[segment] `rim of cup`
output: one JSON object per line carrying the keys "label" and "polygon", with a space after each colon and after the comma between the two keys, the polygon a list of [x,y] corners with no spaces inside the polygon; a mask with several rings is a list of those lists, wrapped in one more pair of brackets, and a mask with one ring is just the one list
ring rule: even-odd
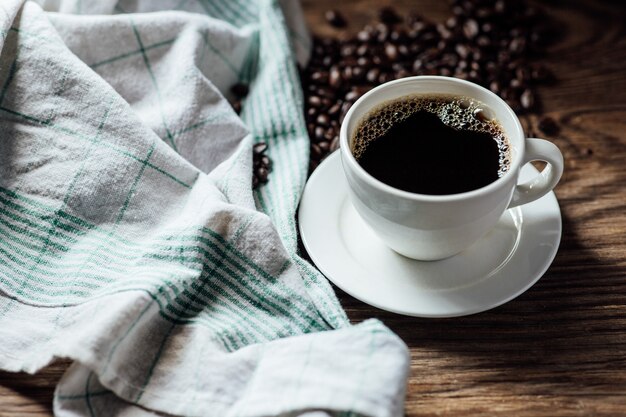
{"label": "rim of cup", "polygon": [[[477,84],[464,80],[452,77],[440,76],[412,76],[390,81],[374,88],[363,95],[354,103],[346,114],[340,130],[340,150],[344,163],[348,163],[364,179],[372,186],[380,190],[406,199],[437,202],[443,202],[478,197],[489,193],[494,189],[498,188],[508,181],[512,175],[516,175],[520,167],[525,146],[525,135],[518,117],[506,102],[495,93]],[[349,142],[348,125],[357,109],[373,95],[396,84],[430,81],[442,81],[464,85],[478,90],[496,100],[507,115],[513,121],[515,132],[505,131],[508,141],[512,142],[511,136],[514,134],[521,139],[516,144],[518,151],[516,155],[511,154],[512,161],[510,167],[504,175],[491,183],[477,189],[460,193],[441,195],[420,194],[399,189],[389,185],[377,179],[367,172],[358,162],[352,153]],[[411,92],[389,99],[388,101],[411,95]],[[385,102],[381,102],[371,107],[373,108]],[[436,90],[431,94],[439,94]]]}

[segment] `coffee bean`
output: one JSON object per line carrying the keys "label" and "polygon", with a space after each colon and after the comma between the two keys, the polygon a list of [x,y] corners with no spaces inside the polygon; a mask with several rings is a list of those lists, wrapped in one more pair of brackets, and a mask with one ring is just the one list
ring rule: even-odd
{"label": "coffee bean", "polygon": [[321,114],[317,116],[316,122],[317,124],[323,126],[328,126],[330,121],[329,117],[325,114]]}
{"label": "coffee bean", "polygon": [[392,80],[392,76],[390,74],[386,73],[381,73],[378,78],[378,82],[379,84],[383,84]]}
{"label": "coffee bean", "polygon": [[272,170],[272,162],[269,156],[265,155],[267,148],[267,144],[263,141],[253,145],[253,173],[252,184],[253,188],[256,188],[263,184],[267,183],[268,181],[269,172]]}
{"label": "coffee bean", "polygon": [[356,91],[348,91],[345,98],[347,102],[348,101],[355,102],[360,96]]}
{"label": "coffee bean", "polygon": [[311,75],[311,80],[315,82],[318,82],[323,84],[327,83],[329,78],[329,74],[327,72],[317,71]]}
{"label": "coffee bean", "polygon": [[554,119],[548,116],[543,116],[539,121],[538,126],[541,131],[547,135],[552,136],[558,135],[560,131],[560,127]]}
{"label": "coffee bean", "polygon": [[[420,59],[416,59],[413,63],[413,67],[412,65],[413,71],[415,73],[419,73],[423,66],[423,61]],[[368,79],[369,81],[369,78]]]}
{"label": "coffee bean", "polygon": [[393,25],[401,22],[401,18],[400,17],[395,10],[391,7],[383,7],[379,12],[379,19],[384,23],[389,25]]}
{"label": "coffee bean", "polygon": [[535,105],[535,99],[534,95],[530,89],[526,89],[521,95],[520,98],[520,102],[522,106],[525,110],[531,110]]}
{"label": "coffee bean", "polygon": [[330,148],[330,146],[329,142],[325,141],[323,142],[319,142],[321,143],[317,144],[321,151],[325,153],[327,153]]}
{"label": "coffee bean", "polygon": [[368,45],[364,44],[362,45],[360,45],[356,50],[356,56],[357,54],[360,58],[359,59],[367,55],[369,51]]}
{"label": "coffee bean", "polygon": [[308,104],[314,107],[320,107],[322,103],[321,98],[318,96],[312,95],[307,98]]}
{"label": "coffee bean", "polygon": [[347,22],[346,20],[340,12],[336,10],[328,10],[325,14],[325,18],[328,23],[332,26],[338,28],[343,28],[347,26]]}
{"label": "coffee bean", "polygon": [[313,139],[317,142],[322,141],[324,138],[324,128],[321,126],[316,126],[314,132],[314,134]]}
{"label": "coffee bean", "polygon": [[236,114],[240,114],[242,110],[242,105],[241,101],[236,100],[238,101],[232,101],[231,105]]}
{"label": "coffee bean", "polygon": [[482,48],[488,48],[490,47],[492,43],[491,39],[487,36],[484,35],[480,35],[476,40],[477,45]]}
{"label": "coffee bean", "polygon": [[324,154],[321,148],[320,148],[318,144],[312,144],[310,148],[311,154],[311,159],[316,160],[320,160]]}
{"label": "coffee bean", "polygon": [[479,26],[476,20],[472,19],[469,19],[464,23],[463,28],[463,32],[466,38],[471,39],[473,39],[479,32]]}
{"label": "coffee bean", "polygon": [[323,98],[333,99],[335,98],[335,94],[333,90],[327,87],[321,87],[316,90],[317,95],[321,96]]}
{"label": "coffee bean", "polygon": [[328,111],[329,112],[327,112],[330,117],[334,117],[338,115],[340,113],[341,109],[342,102],[341,101],[337,101]]}
{"label": "coffee bean", "polygon": [[243,98],[247,96],[249,92],[249,89],[248,85],[241,83],[237,83],[231,87],[231,92],[238,98]]}
{"label": "coffee bean", "polygon": [[332,140],[335,135],[337,130],[335,127],[332,126],[328,128],[324,134],[324,140],[329,142],[330,141]]}
{"label": "coffee bean", "polygon": [[538,65],[531,68],[531,79],[541,82],[548,83],[554,81],[554,76],[550,70],[546,66],[542,65]]}
{"label": "coffee bean", "polygon": [[470,52],[469,48],[464,44],[457,44],[455,48],[455,50],[458,55],[461,59],[466,59],[468,56]]}
{"label": "coffee bean", "polygon": [[512,39],[509,45],[509,49],[511,53],[516,54],[520,54],[524,52],[526,48],[526,42],[524,38],[518,37],[520,38],[516,38]]}
{"label": "coffee bean", "polygon": [[349,102],[344,102],[341,108],[340,117],[339,122],[342,123],[343,119],[353,103]]}
{"label": "coffee bean", "polygon": [[365,30],[361,30],[357,35],[357,38],[359,41],[367,43],[368,42],[371,40],[371,32]]}
{"label": "coffee bean", "polygon": [[358,66],[359,67],[353,67],[352,72],[352,76],[353,80],[357,81],[361,81],[364,77],[365,75],[365,71],[362,67]]}
{"label": "coffee bean", "polygon": [[267,143],[263,142],[260,142],[254,145],[253,146],[253,153],[259,155],[257,154],[262,154],[266,151],[268,147]]}
{"label": "coffee bean", "polygon": [[330,147],[329,148],[330,152],[333,152],[339,148],[340,146],[339,136],[335,136],[330,143]]}
{"label": "coffee bean", "polygon": [[262,166],[258,168],[257,173],[257,177],[259,178],[259,182],[264,183],[266,183],[268,179],[269,171],[264,167]]}
{"label": "coffee bean", "polygon": [[345,68],[344,66],[342,73],[341,72],[342,78],[346,81],[351,81],[353,77],[353,72],[352,67],[348,66],[346,66]]}
{"label": "coffee bean", "polygon": [[387,57],[390,61],[394,61],[397,59],[398,55],[397,47],[393,44],[388,42],[385,46],[385,53]]}
{"label": "coffee bean", "polygon": [[338,67],[333,65],[330,69],[329,74],[329,85],[333,88],[337,88],[341,85],[342,81],[341,77],[341,73]]}
{"label": "coffee bean", "polygon": [[495,93],[499,93],[501,89],[500,84],[496,79],[489,84],[489,89]]}

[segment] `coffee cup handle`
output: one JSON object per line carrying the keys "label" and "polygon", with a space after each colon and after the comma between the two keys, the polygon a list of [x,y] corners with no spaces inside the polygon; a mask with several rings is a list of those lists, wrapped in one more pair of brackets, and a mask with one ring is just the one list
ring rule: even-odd
{"label": "coffee cup handle", "polygon": [[543,196],[552,190],[556,185],[560,179],[564,168],[564,161],[561,153],[557,146],[550,142],[542,139],[534,138],[527,138],[525,154],[522,166],[532,161],[544,161],[547,163],[546,167],[531,180],[517,185],[515,188],[512,199],[508,207],[511,208],[531,202]]}

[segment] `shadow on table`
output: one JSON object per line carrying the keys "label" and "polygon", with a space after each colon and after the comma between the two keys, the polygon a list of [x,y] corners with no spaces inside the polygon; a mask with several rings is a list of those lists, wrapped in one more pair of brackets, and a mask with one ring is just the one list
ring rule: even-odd
{"label": "shadow on table", "polygon": [[338,294],[352,321],[357,322],[376,316],[400,336],[412,350],[412,377],[418,380],[436,372],[468,378],[467,382],[484,383],[505,381],[523,383],[525,391],[536,389],[538,393],[545,393],[547,383],[552,390],[572,393],[572,388],[577,389],[584,386],[587,392],[616,393],[623,388],[626,381],[626,342],[623,329],[626,322],[624,286],[626,278],[618,275],[616,267],[596,258],[593,253],[580,242],[571,219],[563,216],[564,233],[559,251],[551,267],[537,284],[516,299],[493,310],[465,317],[442,319],[427,319],[406,317],[386,312],[366,305],[338,290]]}

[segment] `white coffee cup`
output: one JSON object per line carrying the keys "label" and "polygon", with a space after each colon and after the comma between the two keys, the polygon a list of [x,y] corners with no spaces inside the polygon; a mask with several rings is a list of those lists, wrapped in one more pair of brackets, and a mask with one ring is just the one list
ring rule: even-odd
{"label": "white coffee cup", "polygon": [[[431,76],[415,76],[392,81],[378,86],[361,97],[348,111],[341,127],[340,138],[342,163],[349,186],[351,200],[358,213],[388,247],[405,256],[419,260],[437,260],[447,258],[464,250],[493,228],[506,210],[538,199],[553,189],[563,173],[563,157],[558,148],[552,143],[542,139],[526,138],[519,120],[511,108],[496,94],[474,83],[449,77]],[[378,180],[365,171],[359,164],[352,153],[351,143],[354,131],[365,116],[375,108],[386,102],[412,94],[439,94],[465,96],[481,102],[491,109],[495,118],[501,125],[510,143],[511,161],[509,170],[497,180],[481,188],[464,193],[445,195],[428,195],[408,192],[393,187]],[[530,181],[518,185],[518,178],[522,166],[531,161],[546,161],[546,167]]]}

